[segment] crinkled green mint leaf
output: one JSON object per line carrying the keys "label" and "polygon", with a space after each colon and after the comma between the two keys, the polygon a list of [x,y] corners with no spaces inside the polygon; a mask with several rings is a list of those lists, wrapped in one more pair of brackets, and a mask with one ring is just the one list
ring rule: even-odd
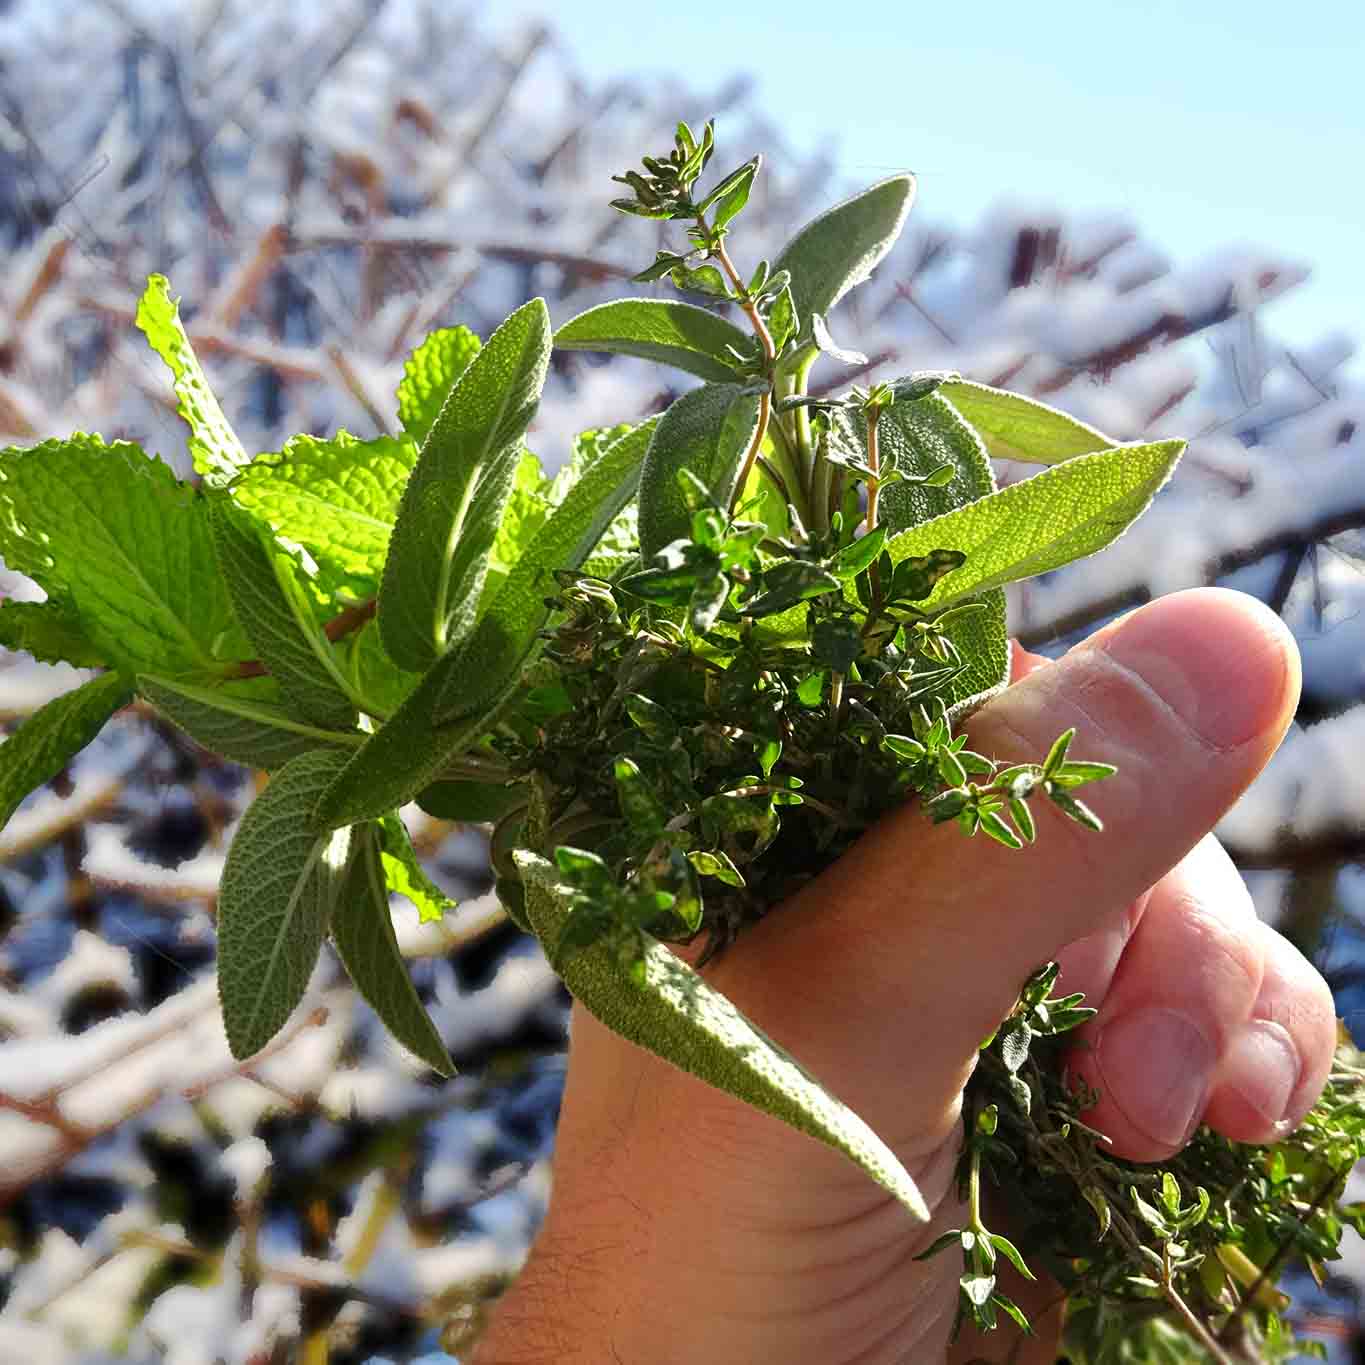
{"label": "crinkled green mint leaf", "polygon": [[226,660],[246,657],[246,643],[236,623],[215,559],[204,498],[176,479],[169,467],[126,442],[107,445],[97,436],[78,434],[26,450],[0,449],[0,555],[8,566],[33,578],[102,656],[130,673],[219,674]]}
{"label": "crinkled green mint leaf", "polygon": [[99,668],[109,666],[109,658],[85,636],[78,618],[58,602],[31,603],[8,600],[0,604],[0,645],[7,649],[27,652],[39,661],[51,663],[64,662],[83,668]]}
{"label": "crinkled green mint leaf", "polygon": [[455,908],[455,903],[429,877],[422,866],[401,817],[394,811],[379,820],[379,838],[384,876],[390,890],[408,899],[418,911],[422,923],[441,919],[447,911]]}
{"label": "crinkled green mint leaf", "polygon": [[480,337],[463,325],[435,330],[412,352],[405,364],[403,377],[397,391],[399,417],[405,431],[418,446],[425,440],[451,390],[481,347]]}
{"label": "crinkled green mint leaf", "polygon": [[302,545],[318,565],[318,588],[329,598],[341,593],[358,602],[376,594],[403,489],[417,460],[418,448],[411,438],[382,436],[363,441],[342,430],[328,440],[302,434],[291,439],[279,453],[259,456],[233,483],[233,499],[265,521],[280,539]]}
{"label": "crinkled green mint leaf", "polygon": [[224,486],[251,460],[224,415],[195,354],[179,317],[178,301],[170,297],[168,280],[160,274],[150,276],[136,313],[136,323],[152,347],[170,369],[179,403],[178,410],[191,431],[188,442],[194,468],[211,488]]}

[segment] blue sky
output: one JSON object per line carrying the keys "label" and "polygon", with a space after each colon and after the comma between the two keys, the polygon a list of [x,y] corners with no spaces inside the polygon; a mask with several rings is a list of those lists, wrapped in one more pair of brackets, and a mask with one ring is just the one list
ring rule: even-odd
{"label": "blue sky", "polygon": [[1313,279],[1264,314],[1271,331],[1294,345],[1340,330],[1365,341],[1365,4],[1340,2],[1112,0],[1034,4],[974,0],[954,10],[915,4],[714,3],[642,5],[639,0],[574,0],[560,8],[523,2],[499,11],[548,16],[586,75],[604,78],[670,68],[678,30],[689,82],[705,92],[744,70],[757,75],[762,107],[781,116],[798,149],[834,140],[841,170],[854,180],[908,167],[920,175],[918,213],[965,225],[998,196],[1038,198],[1078,211],[1124,209],[1177,263],[1191,262],[1222,245],[1254,241],[1313,267]]}

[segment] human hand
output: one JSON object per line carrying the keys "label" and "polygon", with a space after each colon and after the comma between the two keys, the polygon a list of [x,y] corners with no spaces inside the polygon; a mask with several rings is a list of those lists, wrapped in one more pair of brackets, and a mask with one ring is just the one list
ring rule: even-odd
{"label": "human hand", "polygon": [[[1017,853],[930,823],[912,807],[884,820],[829,870],[707,968],[707,978],[871,1124],[915,1176],[935,1218],[923,1227],[843,1157],[622,1041],[577,1008],[555,1164],[555,1194],[545,1228],[476,1359],[478,1365],[539,1361],[679,1365],[772,1361],[864,1364],[944,1360],[961,1267],[952,1257],[913,1261],[941,1230],[961,1223],[954,1185],[961,1098],[981,1041],[1011,1007],[1028,972],[1050,957],[1063,963],[1058,992],[1082,990],[1100,1012],[1077,1036],[1070,1066],[1103,1093],[1086,1121],[1110,1135],[1117,1155],[1159,1161],[1180,1148],[1200,1120],[1241,1142],[1272,1141],[1300,1122],[1326,1081],[1335,1039],[1334,1005],[1323,981],[1294,948],[1258,921],[1238,874],[1209,831],[1270,758],[1293,716],[1300,681],[1294,644],[1277,618],[1249,597],[1202,589],[1157,601],[1107,628],[1053,664],[1018,654],[1013,685],[970,720],[971,747],[1006,761],[1034,761],[1062,729],[1078,727],[1077,756],[1115,762],[1120,772],[1086,794],[1107,827],[1097,836],[1041,811],[1039,844]],[[1004,1358],[1017,1342],[968,1331],[958,1358]],[[1015,1362],[1056,1359],[1046,1338]]]}

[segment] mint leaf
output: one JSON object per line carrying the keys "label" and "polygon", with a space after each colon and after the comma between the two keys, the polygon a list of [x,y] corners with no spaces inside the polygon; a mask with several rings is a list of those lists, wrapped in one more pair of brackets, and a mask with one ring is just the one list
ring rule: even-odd
{"label": "mint leaf", "polygon": [[536,532],[545,521],[553,506],[550,496],[551,484],[546,477],[538,459],[531,451],[523,449],[515,469],[512,490],[503,511],[492,546],[480,599],[481,610],[495,595]]}
{"label": "mint leaf", "polygon": [[355,749],[364,738],[354,730],[343,734],[300,721],[282,707],[267,701],[235,695],[221,687],[204,687],[141,673],[136,680],[137,691],[200,745],[237,763],[270,771],[305,753],[326,745]]}
{"label": "mint leaf", "polygon": [[282,1027],[305,992],[345,878],[352,840],[350,828],[320,833],[309,819],[319,796],[347,760],[345,752],[325,748],[300,755],[281,768],[245,814],[226,860],[218,898],[218,986],[227,1036],[233,1057],[246,1058],[261,1050]]}
{"label": "mint leaf", "polygon": [[891,538],[886,548],[894,563],[938,548],[960,550],[968,556],[963,567],[943,577],[921,609],[938,610],[985,590],[1043,573],[1101,549],[1122,534],[1170,476],[1186,444],[1172,440],[1117,448],[1077,457]]}
{"label": "mint leaf", "polygon": [[884,180],[836,205],[803,227],[772,262],[773,276],[784,270],[791,272],[790,286],[803,339],[810,343],[813,314],[826,316],[850,289],[866,280],[897,240],[913,202],[915,183],[913,176],[902,174]]}
{"label": "mint leaf", "polygon": [[151,346],[171,370],[179,403],[178,411],[190,429],[188,443],[194,467],[210,487],[223,487],[251,460],[224,415],[193,350],[179,317],[178,300],[171,299],[166,277],[156,274],[150,276],[136,313],[136,325],[142,330]]}
{"label": "mint leaf", "polygon": [[459,379],[432,427],[402,497],[380,586],[379,621],[386,649],[400,666],[416,672],[428,667],[450,647],[472,623],[491,548],[511,486],[520,441],[536,409],[548,367],[550,340],[548,312],[542,298],[519,307],[493,334]]}
{"label": "mint leaf", "polygon": [[633,424],[625,424],[585,430],[574,436],[570,456],[554,476],[547,494],[549,502],[557,507],[583,473],[600,457],[603,452],[633,429]]}
{"label": "mint leaf", "polygon": [[210,518],[218,560],[240,624],[297,715],[324,728],[346,731],[356,724],[356,706],[347,694],[330,642],[314,620],[312,605],[298,580],[295,562],[270,544],[253,516],[221,496],[211,503]]}
{"label": "mint leaf", "polygon": [[42,662],[66,662],[81,668],[105,668],[110,661],[84,634],[79,619],[60,603],[50,601],[41,603],[6,601],[0,605],[0,646],[12,650],[23,650]]}
{"label": "mint leaf", "polygon": [[113,713],[132,699],[128,679],[119,673],[106,673],[48,702],[28,718],[0,747],[0,829],[6,825],[25,796],[57,775],[96,736]]}
{"label": "mint leaf", "polygon": [[399,417],[405,431],[419,447],[426,438],[450,392],[481,347],[480,338],[467,327],[457,326],[434,331],[409,355],[397,392]]}
{"label": "mint leaf", "polygon": [[1032,398],[958,378],[946,382],[937,390],[978,431],[992,457],[1051,465],[1084,454],[1112,448],[1118,443],[1063,411]]}
{"label": "mint leaf", "polygon": [[704,385],[683,395],[663,414],[644,459],[640,475],[639,498],[640,553],[645,562],[674,540],[690,535],[692,514],[677,479],[678,470],[687,469],[706,485],[718,506],[728,507],[743,460],[758,425],[760,399],[757,393],[732,383]]}
{"label": "mint leaf", "polygon": [[[564,955],[558,970],[575,998],[614,1032],[701,1079],[847,1155],[923,1223],[931,1216],[915,1183],[892,1152],[856,1114],[836,1099],[786,1052],[754,1026],[734,1005],[662,944],[648,939],[643,951],[643,978],[637,981],[610,944],[599,942]],[[556,867],[525,849],[516,849],[513,855],[525,889],[526,912],[540,942],[550,948],[558,942],[569,914],[571,890],[561,885]]]}
{"label": "mint leaf", "polygon": [[412,438],[382,436],[363,441],[342,430],[329,440],[302,434],[291,439],[279,453],[259,456],[236,480],[232,488],[233,500],[265,521],[280,539],[304,546],[319,567],[319,589],[331,599],[340,593],[357,602],[375,596],[402,493],[419,454]]}
{"label": "mint leaf", "polygon": [[592,307],[564,324],[554,336],[554,345],[561,350],[586,350],[625,354],[676,367],[712,382],[734,381],[740,364],[729,348],[746,355],[755,350],[754,339],[733,324],[706,309],[678,301],[628,298]]}
{"label": "mint leaf", "polygon": [[455,908],[455,903],[429,878],[420,862],[401,817],[394,811],[379,820],[379,835],[384,875],[389,889],[409,900],[417,910],[422,923],[441,919],[447,911]]}
{"label": "mint leaf", "polygon": [[397,710],[421,680],[421,674],[401,669],[391,660],[384,648],[377,622],[371,619],[360,629],[345,637],[337,646],[338,656],[348,682],[351,695],[363,699],[363,709],[372,716],[385,717]]}
{"label": "mint leaf", "polygon": [[169,467],[126,442],[105,445],[98,436],[78,434],[26,450],[0,449],[0,555],[8,566],[33,578],[101,655],[131,673],[221,673],[224,659],[244,656],[245,644],[237,627],[216,563],[203,500],[187,485],[177,481]]}
{"label": "mint leaf", "polygon": [[395,713],[370,738],[318,804],[317,819],[330,826],[372,818],[400,806],[433,782],[452,758],[479,740],[514,689],[549,612],[545,600],[552,568],[578,568],[635,490],[639,465],[659,419],[651,419],[612,444],[588,469],[543,524],[468,639],[432,667]]}
{"label": "mint leaf", "polygon": [[400,952],[392,922],[376,827],[371,823],[356,831],[347,876],[330,922],[333,943],[351,979],[389,1031],[405,1047],[443,1077],[452,1077],[456,1070],[441,1039],[418,996]]}

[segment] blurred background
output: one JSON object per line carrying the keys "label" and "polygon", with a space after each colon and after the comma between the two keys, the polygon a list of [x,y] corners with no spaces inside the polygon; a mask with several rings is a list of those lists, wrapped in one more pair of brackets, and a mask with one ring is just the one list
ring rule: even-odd
{"label": "blurred background", "polygon": [[[1256,594],[1284,616],[1303,648],[1306,686],[1297,725],[1270,768],[1221,828],[1263,913],[1315,956],[1360,1042],[1365,1038],[1365,387],[1352,347],[1365,315],[1360,163],[1365,107],[1352,93],[1365,25],[1358,8],[1153,4],[1005,6],[891,21],[799,3],[652,15],[617,0],[579,0],[570,8],[374,0],[319,5],[267,0],[0,0],[0,447],[88,429],[139,441],[186,473],[186,449],[165,375],[132,326],[146,274],[165,272],[222,403],[249,450],[276,451],[290,433],[392,430],[402,358],[431,328],[461,322],[486,335],[517,303],[543,293],[556,322],[623,292],[660,243],[654,225],[612,213],[610,176],[668,143],[675,121],[717,119],[720,170],[762,150],[766,165],[734,243],[750,265],[836,199],[897,169],[920,175],[919,203],[892,257],[842,306],[835,335],[872,356],[866,376],[945,367],[1045,398],[1120,438],[1192,437],[1178,476],[1135,530],[1102,555],[1013,592],[1012,627],[1029,647],[1055,653],[1120,610],[1193,583],[1224,583]],[[257,784],[134,707],[0,832],[0,1360],[260,1365],[457,1359],[520,1261],[546,1204],[567,1000],[536,949],[503,922],[488,892],[484,835],[408,812],[429,868],[462,905],[436,926],[395,905],[401,945],[462,1076],[444,1085],[390,1043],[328,959],[286,1034],[249,1065],[229,1058],[213,992],[214,893],[231,831]],[[557,354],[530,444],[552,469],[579,428],[657,411],[692,381],[630,359]],[[1337,1280],[1304,1288],[1300,1314],[1343,1362],[1353,1354],[1365,1251],[1352,1241]],[[75,671],[0,654],[0,717],[7,729],[81,678]],[[37,590],[0,568],[0,593],[24,600]]]}

